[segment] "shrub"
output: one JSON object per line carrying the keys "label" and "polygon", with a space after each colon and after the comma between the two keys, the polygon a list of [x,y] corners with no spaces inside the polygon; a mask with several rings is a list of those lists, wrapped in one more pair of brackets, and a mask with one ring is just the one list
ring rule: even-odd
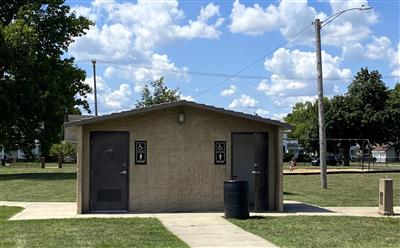
{"label": "shrub", "polygon": [[50,155],[54,157],[55,158],[62,157],[62,158],[64,161],[67,156],[76,156],[76,148],[75,144],[71,143],[67,141],[62,141],[61,143],[52,145],[50,151]]}

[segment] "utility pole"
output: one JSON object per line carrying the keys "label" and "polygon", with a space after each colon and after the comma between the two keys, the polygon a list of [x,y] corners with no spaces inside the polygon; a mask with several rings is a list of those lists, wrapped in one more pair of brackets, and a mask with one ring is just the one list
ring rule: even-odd
{"label": "utility pole", "polygon": [[95,110],[95,116],[98,116],[97,103],[97,95],[96,78],[96,60],[93,59],[92,62],[93,68],[93,72],[94,88],[94,94]]}
{"label": "utility pole", "polygon": [[324,106],[323,97],[323,80],[322,69],[321,46],[321,38],[320,34],[321,28],[321,23],[319,19],[315,19],[314,26],[315,24],[316,42],[316,51],[317,73],[318,99],[318,108],[319,130],[319,149],[320,165],[321,187],[323,189],[327,189],[327,177],[326,154],[326,134]]}

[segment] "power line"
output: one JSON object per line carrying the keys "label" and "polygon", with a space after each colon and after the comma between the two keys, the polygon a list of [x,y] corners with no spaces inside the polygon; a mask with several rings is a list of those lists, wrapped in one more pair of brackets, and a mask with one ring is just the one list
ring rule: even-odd
{"label": "power line", "polygon": [[[182,70],[170,68],[155,68],[147,65],[141,64],[134,64],[142,68],[154,71],[160,71],[175,72],[178,74],[191,74],[200,76],[217,77],[231,78],[250,79],[268,79],[268,76],[252,75],[239,75],[219,73],[210,72],[206,72],[186,70]],[[131,67],[133,64],[124,65],[126,64],[121,64],[117,62],[102,60],[96,59],[96,61],[105,64],[111,64],[118,67],[122,68]],[[285,78],[279,78],[280,81],[298,80],[302,81],[315,80],[315,77],[306,78],[294,77],[287,77]],[[344,77],[338,78],[340,77],[335,77],[327,78],[329,77],[324,77],[325,80],[349,80],[355,77],[348,77],[344,78]],[[75,62],[84,62],[91,63],[92,59],[80,59]],[[400,78],[399,76],[382,76],[382,78]]]}
{"label": "power line", "polygon": [[287,40],[281,43],[275,48],[270,51],[266,54],[261,57],[255,61],[246,66],[242,69],[237,72],[231,76],[221,81],[207,89],[203,91],[202,91],[193,97],[197,97],[221,85],[227,81],[237,76],[242,72],[246,70],[256,64],[263,60],[268,56],[280,48],[284,45],[288,43],[300,34],[305,30],[312,26],[312,23],[311,23],[305,27],[295,34],[290,38]]}

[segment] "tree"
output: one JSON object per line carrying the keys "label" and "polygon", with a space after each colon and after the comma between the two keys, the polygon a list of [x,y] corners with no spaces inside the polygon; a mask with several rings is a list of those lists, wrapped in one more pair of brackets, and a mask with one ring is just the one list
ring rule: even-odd
{"label": "tree", "polygon": [[61,157],[63,161],[64,161],[67,156],[76,156],[76,148],[75,144],[73,144],[67,141],[62,141],[62,142],[57,144],[53,144],[50,149],[50,155],[54,157],[54,158],[58,158]]}
{"label": "tree", "polygon": [[142,90],[141,95],[141,100],[137,101],[136,108],[140,108],[149,106],[157,104],[166,103],[180,100],[180,94],[178,90],[178,89],[171,90],[165,85],[163,76],[161,78],[154,81],[150,83],[150,87],[146,84]]}
{"label": "tree", "polygon": [[32,155],[31,150],[34,146],[36,139],[40,141],[42,154],[47,155],[51,144],[59,142],[62,137],[61,133],[65,108],[72,112],[76,106],[80,106],[89,111],[89,106],[85,96],[92,91],[89,86],[83,83],[86,76],[84,71],[74,66],[74,58],[67,58],[64,53],[75,37],[82,36],[92,23],[84,17],[78,17],[70,11],[70,7],[65,5],[63,0],[40,0],[36,1],[8,0],[0,6],[0,104],[1,108],[0,117],[0,142],[7,150],[22,149],[28,158]]}
{"label": "tree", "polygon": [[[331,100],[325,99],[325,114],[327,138],[332,139],[338,138],[343,139],[368,139],[373,144],[387,142],[394,138],[392,134],[395,133],[395,129],[399,127],[400,99],[399,93],[400,87],[396,86],[392,91],[388,91],[378,71],[370,71],[366,68],[361,68],[348,88],[348,92],[344,95],[334,96]],[[284,119],[289,123],[295,125],[292,135],[296,138],[309,138],[313,139],[318,136],[316,107],[310,102],[296,104],[292,112]],[[332,146],[340,145],[346,166],[349,162],[349,150],[354,141],[342,141],[328,143]]]}
{"label": "tree", "polygon": [[389,91],[389,98],[387,102],[386,111],[386,115],[388,120],[387,123],[389,131],[389,139],[395,144],[396,152],[398,155],[400,152],[400,83],[397,83],[393,89]]}
{"label": "tree", "polygon": [[289,137],[298,139],[301,144],[306,151],[316,151],[318,148],[318,119],[317,104],[315,100],[315,103],[308,101],[304,103],[296,103],[293,108],[292,113],[290,113],[283,119],[287,122],[293,125],[292,131]]}

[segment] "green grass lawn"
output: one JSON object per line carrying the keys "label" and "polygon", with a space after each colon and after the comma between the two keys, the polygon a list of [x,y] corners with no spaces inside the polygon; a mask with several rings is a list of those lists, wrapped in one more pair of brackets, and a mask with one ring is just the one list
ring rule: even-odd
{"label": "green grass lawn", "polygon": [[161,225],[157,219],[153,218],[124,218],[100,219],[96,218],[86,219],[69,219],[47,220],[32,220],[10,221],[7,219],[23,209],[15,207],[0,207],[0,247],[70,247],[189,247]]}
{"label": "green grass lawn", "polygon": [[[320,179],[319,175],[284,175],[284,198],[287,200],[295,200],[309,203],[321,206],[377,206],[378,186],[379,179],[388,176],[394,179],[394,205],[400,206],[400,173],[379,173],[375,174],[328,174],[328,190],[324,190],[320,189]],[[58,169],[56,164],[47,164],[46,169],[41,169],[39,164],[14,164],[10,167],[4,167],[0,166],[0,200],[17,201],[76,201],[76,168],[75,164],[65,164],[62,169]]]}
{"label": "green grass lawn", "polygon": [[254,218],[246,220],[231,220],[233,223],[246,230],[262,237],[282,247],[317,247],[322,247],[326,248],[335,247],[369,247],[373,248],[390,247],[399,247],[400,241],[400,219],[384,218],[350,217],[316,216],[292,216],[288,217],[276,217]]}
{"label": "green grass lawn", "polygon": [[0,200],[15,201],[76,201],[76,164],[64,164],[62,169],[59,169],[57,164],[46,163],[46,169],[41,169],[39,163],[31,163],[27,164],[23,163],[17,163],[7,167],[0,166]]}
{"label": "green grass lawn", "polygon": [[329,207],[340,206],[378,206],[378,201],[379,179],[387,176],[393,179],[394,197],[394,206],[400,206],[400,173],[378,173],[374,174],[328,174],[328,189],[323,191],[320,187],[320,175],[284,175],[284,200],[293,200],[305,202],[321,206]]}

